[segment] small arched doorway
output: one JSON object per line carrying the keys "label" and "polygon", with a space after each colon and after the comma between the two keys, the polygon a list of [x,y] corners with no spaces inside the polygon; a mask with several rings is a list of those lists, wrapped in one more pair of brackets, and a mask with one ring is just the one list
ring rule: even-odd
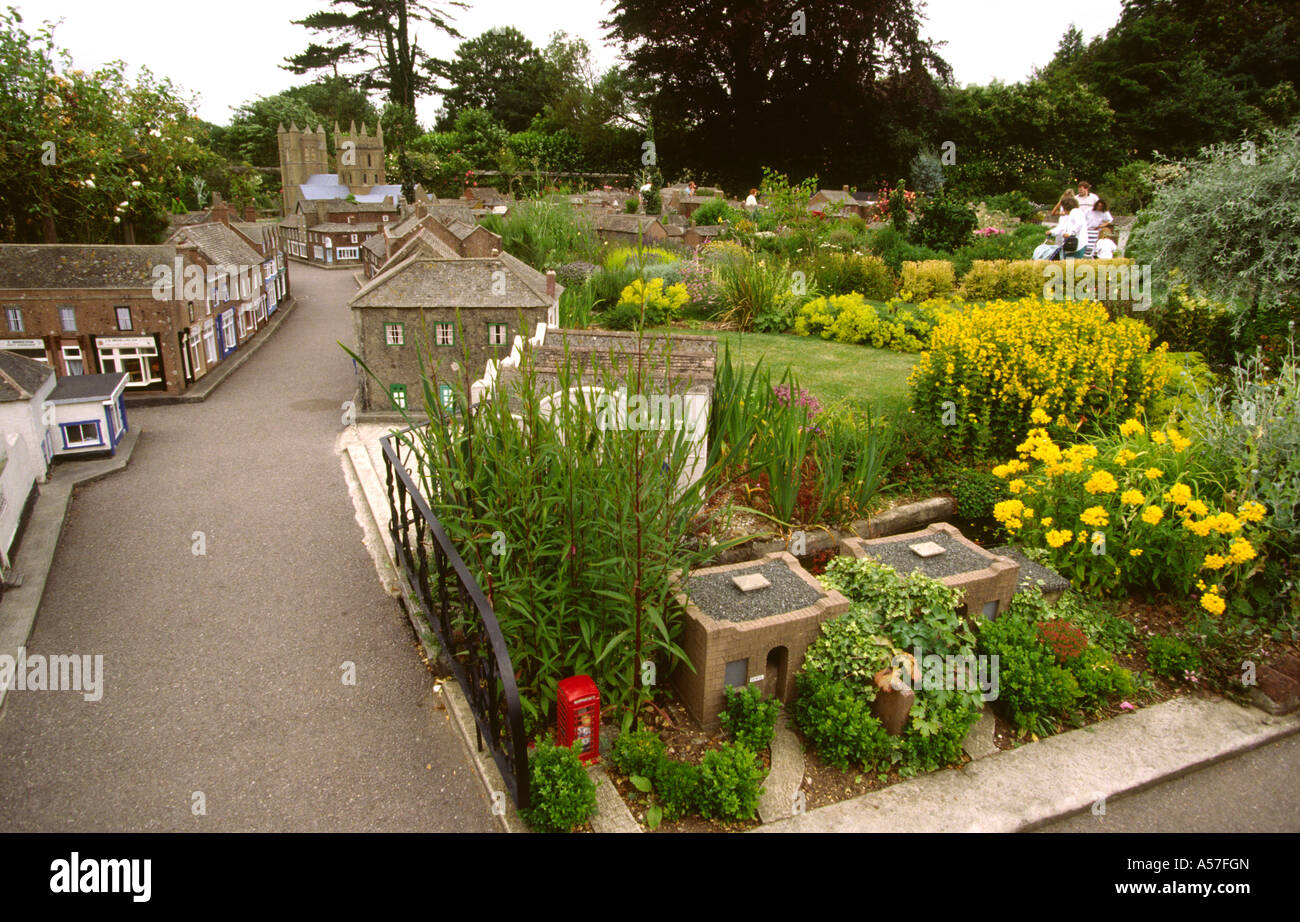
{"label": "small arched doorway", "polygon": [[786,646],[778,646],[768,652],[764,672],[764,684],[763,691],[765,697],[775,697],[786,701],[787,693],[786,679],[789,655]]}

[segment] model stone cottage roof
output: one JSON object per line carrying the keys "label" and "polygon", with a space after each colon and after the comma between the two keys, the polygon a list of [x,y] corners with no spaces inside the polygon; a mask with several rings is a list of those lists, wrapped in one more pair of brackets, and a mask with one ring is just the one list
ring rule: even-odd
{"label": "model stone cottage roof", "polygon": [[845,189],[819,189],[813,197],[820,195],[827,202],[847,204],[857,204],[857,199]]}
{"label": "model stone cottage roof", "polygon": [[0,350],[0,402],[26,401],[31,399],[54,373],[48,365],[5,350]]}
{"label": "model stone cottage roof", "polygon": [[241,266],[260,265],[264,258],[238,234],[222,223],[211,223],[180,228],[171,239],[193,243],[204,258],[211,264]]}
{"label": "model stone cottage roof", "polygon": [[361,245],[363,249],[368,250],[381,259],[385,257],[387,246],[385,239],[382,234],[374,234],[366,239]]}
{"label": "model stone cottage roof", "polygon": [[379,229],[379,224],[373,223],[321,222],[308,228],[313,232],[336,233],[340,232],[347,233],[368,232],[373,233]]}
{"label": "model stone cottage roof", "polygon": [[[424,255],[413,255],[375,277],[352,298],[350,306],[354,308],[516,308],[548,308],[553,301],[545,295],[546,278],[507,253],[497,257],[481,258],[436,258]],[[494,282],[499,292],[504,281],[504,292],[494,293]],[[498,271],[504,275],[494,277]]]}
{"label": "model stone cottage roof", "polygon": [[313,200],[314,204],[309,206],[300,200],[297,206],[297,211],[314,215],[318,204],[323,204],[327,211],[363,213],[389,213],[399,210],[399,198],[395,197],[392,202],[385,202],[382,197],[377,201],[372,199],[369,195],[363,199],[358,197],[354,202],[343,198]]}
{"label": "model stone cottage roof", "polygon": [[110,398],[127,375],[121,372],[106,374],[88,374],[65,376],[59,380],[49,397],[51,403],[65,403],[80,402],[97,399],[106,400]]}
{"label": "model stone cottage roof", "polygon": [[606,213],[593,216],[598,230],[622,233],[636,234],[639,229],[643,232],[652,225],[659,222],[656,216],[619,213]]}
{"label": "model stone cottage roof", "polygon": [[[414,255],[423,255],[441,259],[454,259],[459,258],[459,254],[443,241],[426,228],[420,228],[417,232],[409,237],[393,254],[391,259],[393,266]],[[382,241],[382,237],[376,237],[371,239],[378,239]]]}
{"label": "model stone cottage roof", "polygon": [[0,246],[0,290],[25,289],[149,289],[154,285],[153,268],[158,265],[172,266],[177,253],[176,247],[169,245],[110,245],[46,244],[42,245],[4,244]]}

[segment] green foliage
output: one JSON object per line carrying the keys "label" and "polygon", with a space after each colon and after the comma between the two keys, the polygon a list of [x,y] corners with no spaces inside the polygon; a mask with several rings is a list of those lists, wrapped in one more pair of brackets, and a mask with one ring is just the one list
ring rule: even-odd
{"label": "green foliage", "polygon": [[798,695],[793,707],[795,718],[802,733],[812,743],[821,759],[832,766],[845,770],[853,766],[871,768],[890,756],[892,743],[881,722],[871,712],[870,699],[860,694],[856,687],[835,679],[826,673],[803,671],[796,678]]}
{"label": "green foliage", "polygon": [[951,312],[943,302],[927,301],[917,305],[894,300],[885,304],[869,304],[858,292],[837,296],[813,298],[801,307],[796,318],[794,328],[797,335],[816,335],[842,343],[859,344],[905,352],[920,352],[928,343],[931,330],[942,317]]}
{"label": "green foliage", "polygon": [[699,766],[663,757],[659,759],[654,769],[654,779],[655,791],[665,819],[671,822],[679,820],[697,809],[701,779],[701,770]]}
{"label": "green foliage", "polygon": [[1156,673],[1176,681],[1184,681],[1186,672],[1197,672],[1202,667],[1202,657],[1198,650],[1182,639],[1175,637],[1156,635],[1149,638],[1147,642],[1147,662]]}
{"label": "green foliage", "polygon": [[941,193],[925,199],[920,207],[918,217],[910,232],[913,242],[941,251],[953,251],[969,243],[976,224],[976,214],[964,201],[954,196]]}
{"label": "green foliage", "polygon": [[658,186],[652,186],[650,189],[642,194],[644,205],[644,213],[647,215],[657,215],[661,214],[663,210],[662,199],[662,192]]}
{"label": "green foliage", "polygon": [[980,622],[979,643],[982,654],[999,657],[999,704],[1019,731],[1047,735],[1055,731],[1054,720],[1074,710],[1082,696],[1078,682],[1068,669],[1059,665],[1053,652],[1042,643],[1034,622],[1025,618],[1016,601],[1028,593],[1021,592],[1014,597],[1011,608],[996,619]]}
{"label": "green foliage", "polygon": [[729,205],[725,199],[715,198],[693,210],[690,218],[695,226],[707,226],[733,222],[742,215],[736,209]]}
{"label": "green foliage", "polygon": [[1086,710],[1097,710],[1117,700],[1132,696],[1138,688],[1131,672],[1116,663],[1112,654],[1095,646],[1086,646],[1079,655],[1066,663],[1078,685],[1081,695],[1080,704]]}
{"label": "green foliage", "polygon": [[952,487],[954,499],[957,505],[957,514],[968,519],[983,519],[991,516],[994,504],[1003,498],[1004,483],[989,472],[964,467],[953,482]]}
{"label": "green foliage", "polygon": [[934,195],[941,190],[945,182],[943,165],[939,157],[932,151],[920,151],[913,158],[909,167],[909,173],[913,189],[927,195]]}
{"label": "green foliage", "polygon": [[892,228],[897,234],[905,235],[908,228],[909,216],[906,199],[907,190],[904,181],[900,179],[888,195],[889,219]]}
{"label": "green foliage", "polygon": [[1293,205],[1300,196],[1300,119],[1285,129],[1270,129],[1258,147],[1244,150],[1241,143],[1221,144],[1205,149],[1199,156],[1182,164],[1181,174],[1160,187],[1133,230],[1128,253],[1151,265],[1152,277],[1164,280],[1173,269],[1190,285],[1219,298],[1256,298],[1270,311],[1300,284],[1300,261],[1296,261],[1293,241],[1300,237],[1300,210]]}
{"label": "green foliage", "polygon": [[453,59],[446,64],[447,87],[443,91],[443,106],[439,120],[439,128],[444,130],[454,123],[459,112],[476,109],[488,112],[494,120],[509,130],[519,132],[527,129],[544,104],[545,98],[539,90],[550,76],[547,65],[532,42],[517,29],[507,26],[490,28],[478,36],[460,43]]}
{"label": "green foliage", "polygon": [[905,232],[900,232],[892,226],[886,226],[867,232],[868,247],[874,253],[880,256],[890,270],[897,275],[900,271],[904,262],[916,262],[944,258],[944,254],[929,248],[909,243]]}
{"label": "green foliage", "polygon": [[844,253],[823,253],[818,255],[811,268],[811,273],[818,289],[828,295],[842,295],[857,293],[870,300],[885,301],[892,296],[896,286],[895,275],[881,258],[872,254]]}
{"label": "green foliage", "polygon": [[986,198],[986,204],[990,209],[1008,214],[1024,222],[1033,222],[1038,214],[1038,210],[1030,198],[1020,191],[1011,191]]}
{"label": "green foliage", "polygon": [[628,214],[634,214],[638,212],[639,208],[639,201],[635,198],[628,198],[624,204],[624,212]]}
{"label": "green foliage", "polygon": [[484,224],[502,236],[502,249],[540,271],[555,268],[576,260],[593,262],[598,258],[599,246],[591,220],[567,206],[537,201],[519,203],[496,225]]}
{"label": "green foliage", "polygon": [[725,260],[718,264],[717,288],[720,305],[718,319],[729,327],[742,331],[753,330],[759,317],[775,314],[785,318],[787,327],[792,322],[791,309],[795,300],[790,271],[786,264],[775,258],[763,258],[751,253],[742,258]]}
{"label": "green foliage", "polygon": [[761,691],[756,684],[739,690],[729,686],[725,689],[725,708],[720,717],[722,729],[730,735],[734,741],[747,747],[755,752],[759,752],[770,744],[774,736],[776,721],[780,711],[780,701],[774,698],[764,699]]}
{"label": "green foliage", "polygon": [[[685,539],[697,525],[707,528],[715,513],[705,511],[720,480],[710,471],[693,484],[685,472],[695,464],[693,439],[684,427],[648,433],[639,428],[611,428],[596,399],[578,399],[592,388],[640,394],[651,388],[649,374],[629,362],[583,376],[579,363],[563,363],[553,380],[540,381],[527,351],[518,378],[500,398],[482,402],[475,413],[451,418],[442,411],[436,372],[425,374],[422,397],[432,422],[401,437],[411,455],[421,490],[478,584],[485,587],[511,654],[526,717],[540,721],[554,706],[558,681],[566,675],[589,674],[598,682],[609,712],[633,711],[649,692],[638,682],[640,663],[653,659],[665,673],[685,657],[676,641],[680,627],[674,577],[717,553],[716,548],[691,546]],[[507,535],[506,554],[493,553],[492,534]],[[461,401],[469,382],[451,383]],[[573,400],[552,399],[556,392],[573,394]]]}
{"label": "green foliage", "polygon": [[1133,160],[1111,171],[1102,177],[1099,187],[1105,191],[1105,198],[1113,214],[1131,215],[1136,214],[1149,203],[1155,188],[1152,179],[1152,164],[1144,160]]}
{"label": "green foliage", "polygon": [[529,759],[530,807],[521,812],[521,816],[535,829],[546,832],[567,832],[587,821],[596,809],[595,787],[578,757],[574,751],[543,741]]}
{"label": "green foliage", "polygon": [[609,757],[612,764],[626,775],[654,776],[660,761],[666,758],[666,745],[654,731],[641,729],[620,733],[612,745]]}
{"label": "green foliage", "polygon": [[751,819],[755,816],[759,798],[763,792],[762,783],[764,776],[762,768],[753,750],[739,743],[724,743],[720,748],[707,753],[700,769],[700,783],[697,796],[700,812],[706,818],[725,820]]}
{"label": "green foliage", "polygon": [[969,699],[953,696],[941,702],[930,694],[918,694],[901,737],[897,739],[894,759],[903,773],[908,774],[917,771],[931,771],[962,761],[963,745],[971,727],[979,718],[980,710]]}

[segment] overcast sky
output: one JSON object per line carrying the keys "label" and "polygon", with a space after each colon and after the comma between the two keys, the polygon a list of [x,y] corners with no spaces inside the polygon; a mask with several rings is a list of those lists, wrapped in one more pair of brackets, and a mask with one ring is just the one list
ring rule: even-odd
{"label": "overcast sky", "polygon": [[[198,97],[198,115],[216,124],[228,123],[233,106],[311,80],[279,69],[284,57],[304,49],[313,34],[291,22],[327,5],[325,0],[223,0],[217,3],[190,4],[176,0],[8,0],[22,12],[28,33],[42,20],[64,20],[55,31],[56,43],[72,53],[76,66],[91,69],[113,59],[124,59],[133,67],[145,66]],[[1074,22],[1088,39],[1103,33],[1117,21],[1122,0],[1097,0],[1076,6],[1033,0],[928,0],[926,34],[933,40],[946,42],[941,51],[960,83],[985,83],[994,78],[1017,82],[1050,60],[1065,29]],[[609,0],[471,0],[469,10],[454,11],[456,28],[468,38],[495,26],[513,25],[539,46],[560,30],[588,39],[602,68],[614,63],[617,50],[606,45],[599,24],[611,7]],[[451,57],[458,42],[424,25],[417,34],[421,46],[437,57]],[[430,125],[439,103],[432,97],[418,105],[420,121]],[[693,22],[687,28],[721,28]],[[809,35],[815,33],[816,22],[808,21]]]}

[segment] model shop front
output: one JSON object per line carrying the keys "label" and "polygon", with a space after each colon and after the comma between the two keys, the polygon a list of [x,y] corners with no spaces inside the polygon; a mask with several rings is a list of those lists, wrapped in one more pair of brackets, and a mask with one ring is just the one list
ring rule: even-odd
{"label": "model shop front", "polygon": [[139,336],[93,336],[100,372],[107,374],[121,372],[127,375],[127,390],[166,390],[166,384],[157,335]]}

